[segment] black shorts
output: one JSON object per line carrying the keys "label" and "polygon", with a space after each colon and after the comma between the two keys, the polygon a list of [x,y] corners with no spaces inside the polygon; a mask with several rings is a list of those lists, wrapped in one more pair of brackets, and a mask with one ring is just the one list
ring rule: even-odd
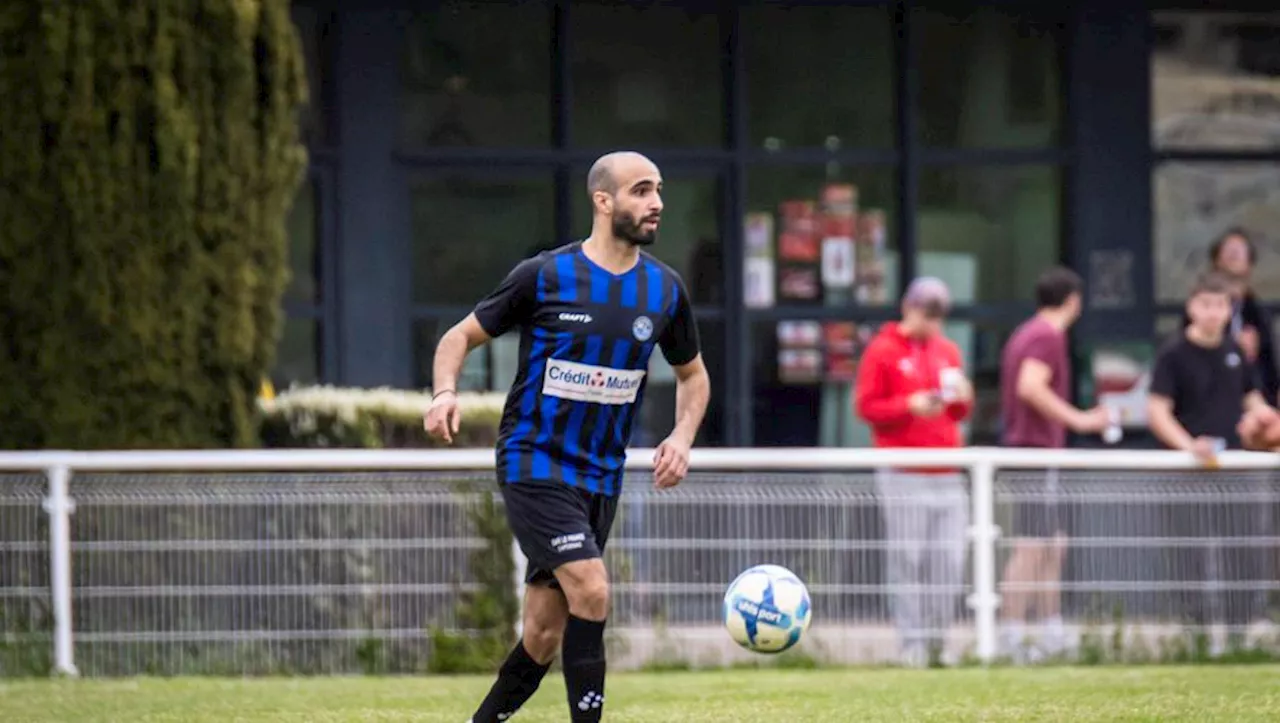
{"label": "black shorts", "polygon": [[1049,539],[1066,532],[1063,514],[1059,504],[1058,474],[1054,469],[1040,473],[1044,476],[1038,480],[1030,479],[1021,485],[1019,491],[1025,497],[1014,504],[1012,537]]}
{"label": "black shorts", "polygon": [[510,528],[528,562],[525,584],[558,586],[553,572],[564,563],[602,557],[618,506],[618,497],[594,493],[556,481],[524,481],[500,485]]}

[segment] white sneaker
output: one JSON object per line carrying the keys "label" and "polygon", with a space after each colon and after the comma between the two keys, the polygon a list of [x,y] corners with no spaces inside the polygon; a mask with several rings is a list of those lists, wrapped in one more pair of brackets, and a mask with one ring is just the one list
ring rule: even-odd
{"label": "white sneaker", "polygon": [[903,649],[901,656],[901,663],[903,667],[912,668],[924,668],[928,666],[929,660],[928,649],[922,644],[910,644]]}
{"label": "white sneaker", "polygon": [[1052,657],[1060,655],[1066,650],[1067,644],[1065,627],[1061,616],[1056,616],[1043,622],[1041,628],[1040,647],[1046,655]]}

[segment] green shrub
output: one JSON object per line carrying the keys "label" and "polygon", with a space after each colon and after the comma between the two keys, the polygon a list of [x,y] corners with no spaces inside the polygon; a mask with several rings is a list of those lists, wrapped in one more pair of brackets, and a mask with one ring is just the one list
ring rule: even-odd
{"label": "green shrub", "polygon": [[285,219],[307,161],[299,140],[298,115],[306,97],[304,59],[287,0],[184,0],[180,2],[6,0],[0,8],[0,215],[0,334],[8,352],[0,356],[0,448],[206,448],[256,444],[255,402],[258,384],[273,362],[287,277]]}

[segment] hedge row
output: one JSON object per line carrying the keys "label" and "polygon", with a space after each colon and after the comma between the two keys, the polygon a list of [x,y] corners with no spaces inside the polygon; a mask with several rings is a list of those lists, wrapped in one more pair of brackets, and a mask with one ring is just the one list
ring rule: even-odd
{"label": "hedge row", "polygon": [[287,281],[285,218],[308,160],[299,139],[298,116],[306,97],[304,61],[287,0],[176,0],[172,2],[6,0],[0,4],[0,282],[0,336],[7,350],[0,357],[0,449],[215,448],[256,445],[255,391],[273,362],[281,321],[280,301]]}
{"label": "hedge row", "polygon": [[[441,442],[429,437],[423,427],[423,415],[431,401],[430,393],[383,388],[369,389],[317,386],[291,389],[275,396],[268,395],[258,400],[262,416],[261,436],[264,446],[276,448],[430,448],[444,446]],[[459,434],[455,435],[454,447],[491,447],[495,443],[505,395],[490,393],[461,393],[458,398],[462,414]]]}

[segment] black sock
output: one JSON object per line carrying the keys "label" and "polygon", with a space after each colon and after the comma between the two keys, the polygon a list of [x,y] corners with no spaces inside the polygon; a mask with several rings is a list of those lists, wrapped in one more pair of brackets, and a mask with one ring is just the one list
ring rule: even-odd
{"label": "black sock", "polygon": [[572,723],[596,723],[601,720],[603,711],[606,667],[604,643],[605,621],[590,621],[571,615],[568,619],[562,644],[562,662]]}
{"label": "black sock", "polygon": [[551,664],[543,665],[533,660],[525,648],[522,641],[518,641],[514,648],[500,669],[498,678],[472,718],[472,723],[494,723],[504,721],[516,712],[537,690]]}

